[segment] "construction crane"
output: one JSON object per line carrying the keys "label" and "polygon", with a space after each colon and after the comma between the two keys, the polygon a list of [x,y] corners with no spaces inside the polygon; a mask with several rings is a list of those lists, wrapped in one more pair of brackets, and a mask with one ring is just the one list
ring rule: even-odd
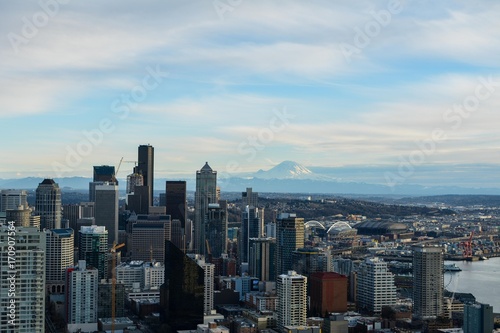
{"label": "construction crane", "polygon": [[116,294],[115,296],[116,290],[116,250],[125,246],[125,244],[123,243],[117,245],[115,241],[111,249],[110,248],[110,252],[112,255],[112,283],[111,298],[112,296],[111,303],[111,307],[112,305],[111,312],[112,327],[111,332],[114,333],[115,331],[115,322],[116,306],[115,301],[116,303]]}
{"label": "construction crane", "polygon": [[464,249],[463,256],[466,260],[472,260],[473,255],[472,246],[472,240],[474,233],[474,231],[472,231],[468,240],[469,241],[464,242],[463,245]]}
{"label": "construction crane", "polygon": [[133,161],[125,160],[124,162],[124,157],[121,157],[120,161],[117,167],[113,176],[113,177],[116,181],[116,176],[117,176],[120,169],[122,163],[134,163],[134,166],[137,166],[138,161]]}
{"label": "construction crane", "polygon": [[205,239],[207,254],[210,255],[211,255],[211,251],[208,239]]}
{"label": "construction crane", "polygon": [[138,162],[136,161],[131,161],[127,160],[125,161],[121,161],[124,163],[134,163],[134,166],[137,166]]}
{"label": "construction crane", "polygon": [[211,263],[212,261],[212,255],[210,245],[208,239],[205,239],[206,245],[207,256],[206,257],[206,261]]}
{"label": "construction crane", "polygon": [[121,157],[120,161],[113,175],[112,176],[113,181],[116,182],[117,180],[116,176],[117,176],[119,170],[123,160],[123,157]]}

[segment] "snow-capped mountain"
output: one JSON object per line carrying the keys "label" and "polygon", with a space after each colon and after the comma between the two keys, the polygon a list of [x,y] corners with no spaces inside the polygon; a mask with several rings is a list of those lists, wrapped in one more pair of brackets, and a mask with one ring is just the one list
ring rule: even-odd
{"label": "snow-capped mountain", "polygon": [[283,161],[281,163],[266,171],[260,170],[252,175],[256,178],[265,179],[323,179],[330,178],[325,176],[316,174],[310,170],[306,167],[300,164],[293,161]]}

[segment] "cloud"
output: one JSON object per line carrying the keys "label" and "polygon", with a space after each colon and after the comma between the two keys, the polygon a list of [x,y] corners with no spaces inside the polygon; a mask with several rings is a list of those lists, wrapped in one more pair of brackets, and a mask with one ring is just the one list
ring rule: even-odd
{"label": "cloud", "polygon": [[[370,12],[387,9],[389,1],[363,1],[352,3],[334,3],[330,1],[243,1],[220,19],[211,1],[146,1],[141,3],[126,0],[105,2],[69,2],[16,53],[6,38],[0,39],[0,117],[5,128],[14,128],[24,122],[30,137],[43,137],[48,125],[60,126],[59,137],[39,143],[37,163],[49,165],[48,159],[58,159],[64,145],[77,143],[83,131],[103,117],[110,116],[110,104],[142,81],[148,66],[160,66],[171,75],[132,111],[126,120],[116,123],[117,129],[82,165],[82,170],[102,160],[119,160],[120,156],[135,154],[137,141],[148,141],[171,155],[157,158],[165,165],[178,163],[179,168],[188,168],[199,159],[228,159],[237,152],[238,145],[268,127],[275,109],[287,108],[295,117],[285,131],[275,133],[274,137],[250,164],[258,168],[265,160],[300,159],[323,165],[354,163],[398,163],[398,158],[414,150],[417,141],[427,139],[435,128],[445,129],[448,138],[428,161],[444,163],[473,160],[490,162],[497,158],[499,91],[468,116],[463,118],[455,130],[443,117],[448,109],[474,92],[479,76],[500,78],[497,56],[500,52],[498,5],[487,2],[445,1],[435,4],[428,1],[405,1],[403,11],[391,19],[352,62],[347,62],[339,47],[339,43],[352,43],[358,28],[375,19]],[[10,33],[22,34],[23,18],[31,19],[42,8],[36,3],[10,2],[2,5],[0,28],[5,38]],[[17,157],[11,164],[20,169],[26,160]],[[17,151],[27,144],[27,139],[12,144]],[[9,142],[13,130],[7,130],[0,138]]]}

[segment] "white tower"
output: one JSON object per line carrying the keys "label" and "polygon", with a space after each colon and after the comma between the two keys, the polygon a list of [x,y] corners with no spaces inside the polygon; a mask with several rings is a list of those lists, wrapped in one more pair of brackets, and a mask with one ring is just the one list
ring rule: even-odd
{"label": "white tower", "polygon": [[76,332],[79,330],[86,332],[92,332],[97,330],[98,290],[98,273],[97,269],[87,269],[85,260],[80,260],[77,267],[67,269],[67,311],[66,313],[69,332]]}
{"label": "white tower", "polygon": [[357,285],[357,308],[369,311],[373,313],[380,313],[383,305],[394,305],[396,302],[396,288],[394,282],[394,276],[388,269],[387,263],[382,261],[377,258],[368,258],[363,262],[361,264],[358,272]]}
{"label": "white tower", "polygon": [[[45,234],[32,227],[19,227],[15,228],[11,224],[0,227],[0,271],[0,302],[2,306],[0,310],[0,327],[2,332],[31,333],[43,333],[45,322],[45,249],[46,243]],[[13,320],[14,325],[9,320]]]}
{"label": "white tower", "polygon": [[277,308],[278,319],[277,324],[279,329],[283,330],[287,326],[306,326],[307,308],[307,277],[298,274],[294,271],[288,271],[288,274],[278,275],[276,287],[278,299],[278,310]]}

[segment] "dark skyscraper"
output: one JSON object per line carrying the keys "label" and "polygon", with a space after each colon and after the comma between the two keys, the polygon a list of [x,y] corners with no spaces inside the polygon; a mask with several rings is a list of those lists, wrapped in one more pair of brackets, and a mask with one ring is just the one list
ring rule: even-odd
{"label": "dark skyscraper", "polygon": [[104,165],[100,166],[94,166],[93,169],[93,181],[96,182],[114,182],[116,181],[115,176],[115,167],[113,166]]}
{"label": "dark skyscraper", "polygon": [[276,271],[275,267],[276,245],[276,238],[251,238],[249,241],[250,245],[249,258],[249,275],[257,277],[262,281],[275,281],[276,277],[275,275]]}
{"label": "dark skyscraper", "polygon": [[292,268],[292,253],[298,249],[304,247],[304,218],[296,218],[296,214],[283,213],[278,216],[276,229],[277,253],[276,259],[277,261],[276,267],[277,271],[276,277],[285,273]]}
{"label": "dark skyscraper", "polygon": [[210,248],[210,249],[205,249],[208,255],[209,250],[213,258],[220,258],[223,253],[227,253],[227,226],[228,222],[227,217],[227,201],[220,201],[219,204],[209,204],[208,211],[205,222],[205,236]]}
{"label": "dark skyscraper", "polygon": [[242,209],[244,210],[246,206],[254,207],[258,207],[258,194],[257,192],[253,192],[252,188],[246,188],[246,192],[242,192]]}
{"label": "dark skyscraper", "polygon": [[260,224],[261,220],[260,213],[259,209],[252,206],[246,206],[246,208],[242,215],[242,221],[241,228],[239,233],[238,242],[239,246],[238,249],[239,256],[238,257],[240,266],[243,263],[248,263],[249,257],[249,238],[260,238]]}
{"label": "dark skyscraper", "polygon": [[171,241],[166,241],[165,252],[165,282],[161,289],[160,303],[164,311],[163,322],[169,326],[172,332],[180,330],[195,330],[198,324],[203,324],[204,311],[205,275],[204,269],[193,260],[186,255],[176,246]]}
{"label": "dark skyscraper", "polygon": [[464,316],[463,333],[492,333],[494,326],[494,322],[493,307],[487,304],[466,304],[464,308]]}
{"label": "dark skyscraper", "polygon": [[118,242],[118,227],[119,197],[118,186],[113,183],[101,182],[96,182],[95,185],[95,211],[94,209],[95,224],[99,226],[105,226],[108,232],[108,242],[111,246],[115,241]]}
{"label": "dark skyscraper", "polygon": [[104,226],[97,226],[82,226],[79,232],[78,249],[79,247],[79,260],[85,260],[87,265],[98,270],[99,279],[103,279],[107,278],[108,266],[107,253],[108,255],[108,232]]}
{"label": "dark skyscraper", "polygon": [[163,263],[165,255],[164,251],[166,240],[171,240],[171,221],[169,215],[138,215],[137,220],[132,226],[132,231],[130,236],[131,242],[131,260],[136,261],[150,261],[154,260]]}
{"label": "dark skyscraper", "polygon": [[304,248],[300,248],[295,251],[291,252],[292,264],[292,269],[296,271],[299,274],[304,275],[308,277],[313,273],[318,272],[325,272],[329,271],[328,269],[329,263],[331,259],[328,253],[319,248],[309,247]]}
{"label": "dark skyscraper", "polygon": [[153,186],[154,174],[154,150],[153,146],[149,145],[140,145],[138,148],[138,164],[137,168],[138,172],[143,175],[143,182],[144,186],[149,186],[149,206],[153,206],[153,190],[154,190]]}
{"label": "dark skyscraper", "polygon": [[176,219],[181,222],[181,226],[184,230],[185,226],[187,213],[186,196],[186,181],[166,181],[166,214],[171,216],[172,221]]}
{"label": "dark skyscraper", "polygon": [[39,185],[36,190],[35,214],[40,215],[41,229],[47,228],[48,229],[61,229],[61,223],[62,214],[61,207],[61,191],[57,183],[52,179],[44,179]]}
{"label": "dark skyscraper", "polygon": [[150,205],[149,198],[149,186],[135,186],[133,194],[129,194],[127,198],[127,209],[138,214],[148,214]]}
{"label": "dark skyscraper", "polygon": [[95,202],[95,186],[104,182],[111,183],[116,183],[118,186],[118,182],[115,177],[115,166],[101,165],[103,166],[93,166],[93,182],[89,182],[89,202]]}
{"label": "dark skyscraper", "polygon": [[212,203],[217,203],[217,172],[212,170],[212,169],[207,162],[202,169],[196,172],[196,181],[195,204],[194,236],[194,244],[193,248],[196,253],[201,254],[205,254],[205,230],[204,225],[205,217],[208,212],[208,206]]}

